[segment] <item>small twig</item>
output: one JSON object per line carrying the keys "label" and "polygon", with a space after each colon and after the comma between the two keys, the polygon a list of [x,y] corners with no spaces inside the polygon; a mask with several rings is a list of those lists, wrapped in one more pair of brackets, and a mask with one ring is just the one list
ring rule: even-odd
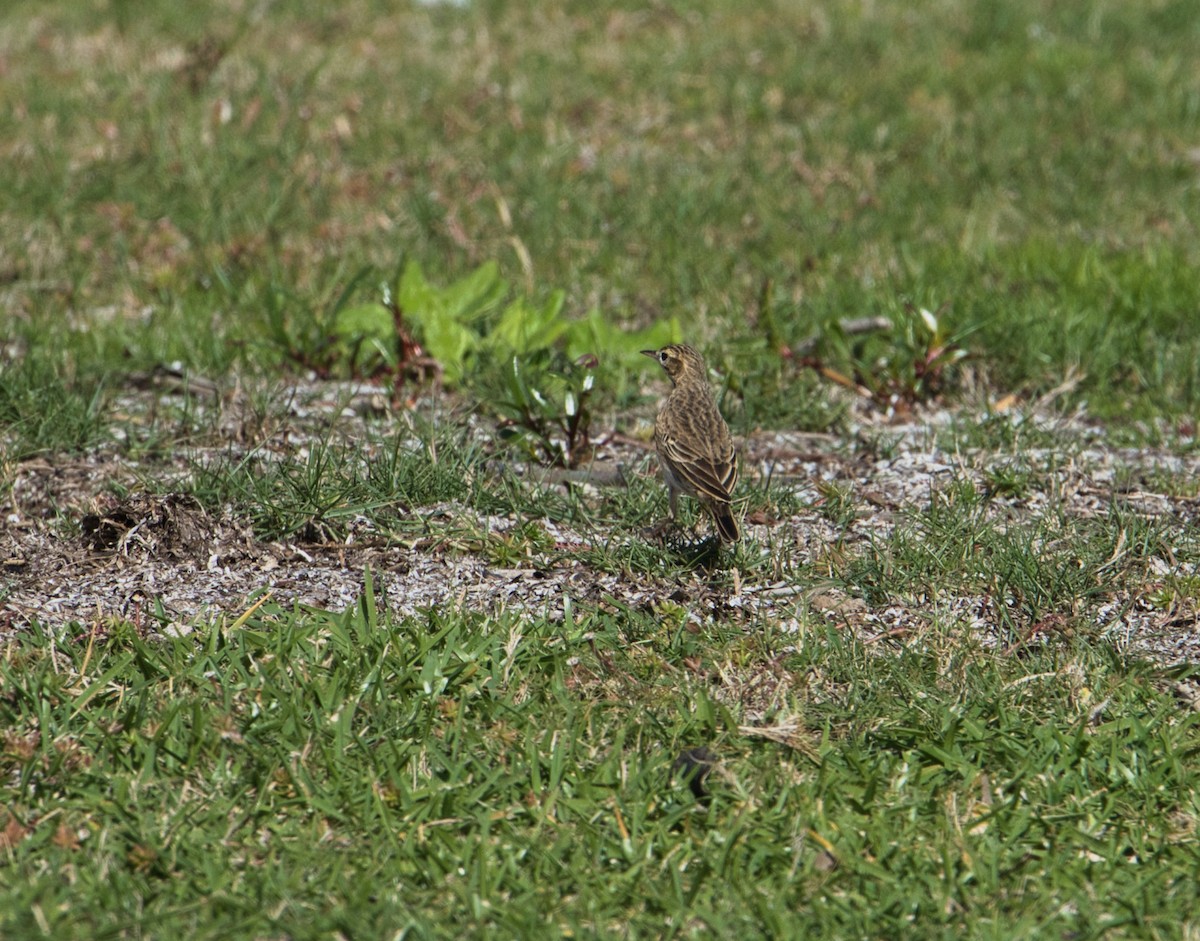
{"label": "small twig", "polygon": [[499,475],[508,474],[524,477],[543,484],[556,483],[590,484],[597,486],[611,486],[628,487],[628,481],[623,464],[595,463],[584,468],[572,469],[515,464],[499,461],[489,462],[489,470]]}
{"label": "small twig", "polygon": [[910,628],[905,626],[901,626],[871,636],[863,639],[863,645],[872,644],[887,639],[902,637],[910,632]]}
{"label": "small twig", "polygon": [[[851,318],[838,321],[837,326],[847,336],[890,330],[893,322],[884,317],[876,316],[872,317]],[[816,348],[823,338],[824,333],[816,333],[798,343],[792,347],[792,357],[800,357],[809,354]]]}

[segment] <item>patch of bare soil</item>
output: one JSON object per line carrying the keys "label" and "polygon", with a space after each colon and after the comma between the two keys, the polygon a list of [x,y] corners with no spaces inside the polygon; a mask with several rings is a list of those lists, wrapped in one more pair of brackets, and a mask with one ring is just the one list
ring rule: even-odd
{"label": "patch of bare soil", "polygon": [[[958,622],[990,643],[1012,644],[1011,636],[1000,636],[998,597],[946,594],[878,608],[834,585],[835,551],[853,550],[888,536],[910,510],[925,508],[952,481],[988,487],[986,474],[1003,456],[940,451],[938,429],[955,418],[933,410],[899,425],[864,416],[848,438],[783,432],[757,433],[742,443],[744,480],[770,476],[775,492],[791,490],[796,511],[778,518],[759,510],[744,521],[748,544],[767,561],[752,571],[772,573],[772,559],[787,558],[771,575],[709,577],[702,568],[680,577],[626,576],[594,568],[581,551],[598,538],[556,521],[538,520],[552,549],[499,565],[461,532],[503,535],[528,521],[484,516],[456,503],[414,509],[424,524],[413,538],[383,538],[364,521],[338,543],[257,539],[248,521],[226,510],[211,513],[189,495],[148,493],[140,480],[184,478],[186,463],[174,457],[148,470],[110,447],[84,457],[30,460],[12,467],[0,507],[0,632],[23,629],[34,621],[89,630],[123,619],[157,630],[164,620],[182,630],[198,619],[236,618],[267,591],[276,603],[338,610],[356,602],[369,569],[381,604],[400,614],[450,604],[485,610],[515,609],[561,617],[565,601],[603,607],[626,605],[653,611],[665,601],[685,609],[697,630],[715,618],[753,626],[769,622],[798,632],[823,618],[876,645],[914,642],[932,623]],[[1180,545],[1163,545],[1150,561],[1146,592],[1113,592],[1108,602],[1082,615],[1095,639],[1166,662],[1200,658],[1200,624],[1194,604],[1181,599],[1166,607],[1146,600],[1156,586],[1172,578],[1196,578],[1195,565],[1176,558],[1195,558],[1197,500],[1167,493],[1153,481],[1200,473],[1200,460],[1163,452],[1107,448],[1102,432],[1075,425],[1070,459],[1031,450],[1020,457],[1030,466],[1049,461],[1056,470],[1019,497],[994,496],[987,510],[1003,525],[1020,527],[1047,510],[1083,517],[1106,514],[1115,502],[1131,514],[1171,521]],[[293,395],[288,422],[213,422],[221,439],[208,442],[213,453],[255,437],[257,446],[285,451],[336,415],[341,422],[361,422],[343,387],[326,383]],[[586,487],[621,486],[630,474],[657,475],[648,449],[636,440],[613,435],[598,447],[596,468],[582,471]],[[1035,642],[1079,625],[1076,616],[1029,624],[1023,642]],[[840,516],[827,511],[830,484],[849,496],[854,512]],[[604,536],[610,545],[646,538],[633,526]],[[497,472],[546,479],[540,470],[502,465]],[[128,411],[147,405],[132,395]]]}

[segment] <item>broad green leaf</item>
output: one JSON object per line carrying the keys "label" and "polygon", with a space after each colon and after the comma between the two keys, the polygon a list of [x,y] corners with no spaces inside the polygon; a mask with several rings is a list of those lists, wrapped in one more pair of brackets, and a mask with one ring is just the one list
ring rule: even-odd
{"label": "broad green leaf", "polygon": [[479,319],[500,303],[508,291],[508,284],[500,278],[497,262],[490,261],[443,290],[440,299],[444,311],[457,322],[465,324]]}
{"label": "broad green leaf", "polygon": [[415,261],[406,265],[398,287],[398,301],[405,316],[421,326],[433,320],[448,319],[464,325],[474,322],[498,304],[508,290],[508,285],[498,276],[498,265],[490,261],[445,289],[430,284]]}
{"label": "broad green leaf", "polygon": [[378,339],[385,342],[394,336],[394,326],[391,311],[379,303],[372,302],[343,309],[337,313],[334,323],[335,336],[345,339]]}
{"label": "broad green leaf", "polygon": [[360,368],[375,356],[385,362],[393,362],[395,357],[395,328],[391,311],[382,304],[373,302],[342,309],[335,316],[333,330],[340,358],[354,368]]}
{"label": "broad green leaf", "polygon": [[426,351],[441,364],[445,381],[451,384],[457,384],[462,378],[467,354],[477,346],[477,336],[469,329],[447,317],[432,319],[422,327],[422,335]]}
{"label": "broad green leaf", "polygon": [[419,320],[421,311],[429,311],[434,305],[434,290],[426,280],[420,265],[416,261],[406,264],[397,288],[397,301],[401,310],[406,317],[412,317]]}
{"label": "broad green leaf", "polygon": [[506,307],[496,325],[486,338],[488,346],[500,353],[523,353],[551,348],[569,328],[571,324],[561,316],[566,296],[563,291],[555,291],[542,306],[535,306],[523,297],[517,298]]}
{"label": "broad green leaf", "polygon": [[463,378],[466,356],[480,344],[480,333],[472,326],[497,305],[508,291],[508,286],[499,276],[495,262],[488,262],[448,287],[440,288],[429,283],[418,263],[410,262],[405,268],[397,288],[397,300],[406,322],[415,328],[428,353],[442,365],[444,379],[453,385]]}
{"label": "broad green leaf", "polygon": [[572,323],[567,335],[567,354],[573,360],[588,353],[594,353],[607,365],[606,360],[629,366],[640,365],[640,351],[659,347],[682,340],[682,332],[678,319],[674,317],[639,331],[627,331],[606,320],[597,309],[592,309],[585,319]]}

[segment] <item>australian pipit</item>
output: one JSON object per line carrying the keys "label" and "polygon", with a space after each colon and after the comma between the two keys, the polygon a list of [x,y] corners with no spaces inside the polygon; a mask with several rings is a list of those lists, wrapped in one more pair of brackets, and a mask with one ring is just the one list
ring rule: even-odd
{"label": "australian pipit", "polygon": [[672,517],[677,518],[678,493],[683,492],[697,499],[712,515],[721,541],[735,542],[740,534],[731,509],[731,495],[737,480],[737,468],[732,438],[710,390],[705,363],[697,351],[688,345],[669,345],[657,350],[641,351],[659,362],[671,380],[672,388],[658,411],[655,426],[654,441],[665,481],[668,487]]}

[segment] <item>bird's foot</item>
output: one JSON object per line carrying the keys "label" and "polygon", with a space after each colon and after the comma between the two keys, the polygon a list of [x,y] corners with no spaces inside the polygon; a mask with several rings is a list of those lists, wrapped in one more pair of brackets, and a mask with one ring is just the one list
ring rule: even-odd
{"label": "bird's foot", "polygon": [[645,527],[642,531],[645,538],[650,541],[664,542],[669,534],[678,531],[679,527],[676,521],[672,519],[665,519],[649,527]]}

